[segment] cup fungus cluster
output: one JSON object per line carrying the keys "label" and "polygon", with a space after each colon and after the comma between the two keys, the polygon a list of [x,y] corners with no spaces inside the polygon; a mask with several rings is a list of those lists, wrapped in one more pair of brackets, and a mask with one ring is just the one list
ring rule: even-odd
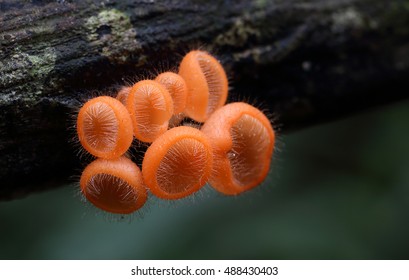
{"label": "cup fungus cluster", "polygon": [[[255,187],[263,181],[268,173],[274,148],[275,134],[269,119],[258,109],[246,103],[238,102],[225,105],[228,92],[228,83],[225,71],[219,62],[207,52],[195,50],[188,53],[181,62],[178,73],[166,72],[159,75],[153,80],[142,80],[129,87],[123,87],[117,94],[116,98],[105,96],[99,96],[88,101],[80,109],[77,120],[77,131],[79,140],[85,150],[97,158],[84,169],[80,181],[81,193],[95,206],[111,213],[128,214],[140,209],[145,203],[148,197],[148,191],[159,198],[171,200],[183,198],[196,192],[208,182],[216,190],[227,195],[236,195]],[[141,169],[125,155],[131,145],[134,138],[149,144],[144,156]],[[180,124],[183,119],[190,119],[202,124],[200,129]]]}

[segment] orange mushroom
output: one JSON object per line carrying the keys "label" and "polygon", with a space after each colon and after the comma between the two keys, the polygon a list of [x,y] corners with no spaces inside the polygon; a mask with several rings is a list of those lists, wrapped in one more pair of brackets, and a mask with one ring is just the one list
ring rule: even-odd
{"label": "orange mushroom", "polygon": [[275,133],[268,118],[260,111],[256,108],[246,103],[238,102],[228,104],[214,112],[201,128],[202,132],[207,135],[213,149],[213,170],[209,182],[212,187],[221,192],[228,195],[235,195],[253,188],[260,184],[268,174],[275,143]]}
{"label": "orange mushroom", "polygon": [[206,52],[197,50],[188,53],[183,59],[180,65],[179,74],[185,81],[188,89],[187,102],[185,112],[187,116],[198,122],[204,122],[217,109],[224,105],[227,99],[228,87],[228,82],[226,74],[221,64],[212,56]]}
{"label": "orange mushroom", "polygon": [[77,132],[79,140],[83,147],[90,153],[95,156],[108,159],[116,158],[124,154],[130,146],[133,138],[132,133],[132,122],[129,114],[125,106],[120,102],[114,98],[106,96],[101,96],[90,100],[83,105],[78,114],[77,121]]}
{"label": "orange mushroom", "polygon": [[81,176],[80,183],[81,192],[83,193],[87,200],[97,207],[105,211],[118,214],[129,214],[141,208],[145,203],[147,199],[147,192],[143,183],[141,171],[138,166],[129,159],[124,157],[111,160],[98,159],[89,164],[84,170]]}
{"label": "orange mushroom", "polygon": [[177,199],[185,197],[192,194],[205,185],[211,173],[212,167],[212,150],[209,142],[206,137],[200,130],[190,127],[181,126],[170,129],[154,141],[147,150],[142,165],[142,173],[146,185],[154,195],[164,199]]}
{"label": "orange mushroom", "polygon": [[186,106],[187,94],[187,87],[184,79],[179,75],[175,73],[171,72],[165,72],[158,75],[154,80],[158,82],[166,88],[171,96],[173,101],[174,111],[175,115],[183,112]]}
{"label": "orange mushroom", "polygon": [[145,80],[135,83],[130,91],[126,102],[126,106],[131,116],[133,125],[134,135],[136,138],[144,142],[152,142],[160,135],[164,133],[168,128],[168,123],[173,113],[173,102],[171,96],[164,86],[157,82],[152,80]]}

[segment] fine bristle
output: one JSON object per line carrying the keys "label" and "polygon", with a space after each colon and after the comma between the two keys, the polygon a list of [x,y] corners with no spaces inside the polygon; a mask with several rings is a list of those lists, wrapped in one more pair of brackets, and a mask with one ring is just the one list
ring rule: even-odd
{"label": "fine bristle", "polygon": [[157,88],[151,84],[143,84],[138,90],[137,94],[139,94],[143,96],[144,97],[144,101],[148,103],[145,105],[151,105],[148,107],[150,107],[156,110],[162,111],[166,111],[167,109],[166,104],[164,100],[163,94]]}
{"label": "fine bristle", "polygon": [[173,102],[174,110],[174,114],[178,114],[183,112],[185,108],[187,99],[187,87],[185,82],[182,77],[175,73],[170,72],[166,72],[157,76],[155,80],[165,87],[168,91],[172,98]]}
{"label": "fine bristle", "polygon": [[98,102],[87,109],[83,122],[83,126],[85,141],[92,147],[102,151],[110,151],[115,148],[118,131],[118,123],[115,114],[111,108],[111,107],[104,103]]}
{"label": "fine bristle", "polygon": [[133,114],[135,119],[135,128],[138,132],[138,135],[134,135],[138,138],[142,135],[142,141],[148,140],[150,142],[167,129],[168,122],[173,112],[172,108],[170,108],[165,99],[164,94],[160,89],[150,83],[143,83],[137,90],[134,95],[134,110]]}
{"label": "fine bristle", "polygon": [[198,55],[198,61],[199,65],[207,82],[209,93],[208,95],[207,114],[210,114],[216,110],[220,105],[220,100],[223,94],[223,78],[214,64],[210,62],[206,56]]}
{"label": "fine bristle", "polygon": [[250,184],[261,176],[266,167],[265,164],[266,161],[263,157],[271,144],[269,135],[267,130],[262,123],[255,118],[246,114],[245,114],[239,118],[231,128],[230,131],[232,139],[232,148],[227,155],[230,162],[232,173],[234,178],[238,184],[245,186]]}
{"label": "fine bristle", "polygon": [[122,179],[108,174],[96,174],[89,180],[87,184],[86,189],[87,198],[97,201],[101,204],[109,205],[110,207],[118,209],[134,204],[137,200],[138,197],[135,191],[135,189]]}
{"label": "fine bristle", "polygon": [[179,141],[171,147],[161,161],[157,173],[157,180],[158,184],[162,190],[168,193],[178,193],[183,192],[198,184],[198,183],[203,176],[209,163],[208,154],[204,145],[195,139],[187,138]]}

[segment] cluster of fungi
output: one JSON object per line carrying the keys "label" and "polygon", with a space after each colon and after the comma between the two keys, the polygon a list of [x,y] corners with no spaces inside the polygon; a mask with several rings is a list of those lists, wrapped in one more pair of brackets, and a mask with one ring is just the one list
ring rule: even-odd
{"label": "cluster of fungi", "polygon": [[[142,80],[129,87],[123,87],[117,94],[116,98],[108,96],[100,96],[87,101],[79,111],[77,121],[77,132],[80,143],[86,151],[97,158],[86,167],[81,175],[80,184],[81,191],[87,200],[100,209],[117,214],[129,214],[141,208],[147,200],[149,192],[160,198],[171,200],[184,198],[196,192],[208,183],[216,190],[227,195],[236,195],[259,185],[267,177],[274,148],[275,135],[269,119],[258,109],[244,102],[226,103],[228,91],[228,83],[225,71],[219,62],[212,56],[204,51],[195,50],[188,53],[180,63],[178,73],[166,72],[159,75],[153,80]],[[141,168],[125,155],[135,139],[150,144],[144,155]],[[182,125],[182,120],[187,118],[195,121],[201,125]]]}

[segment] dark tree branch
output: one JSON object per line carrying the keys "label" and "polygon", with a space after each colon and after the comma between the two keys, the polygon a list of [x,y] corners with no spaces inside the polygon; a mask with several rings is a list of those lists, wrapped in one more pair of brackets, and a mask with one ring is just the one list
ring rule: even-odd
{"label": "dark tree branch", "polygon": [[409,45],[409,1],[355,0],[331,0],[201,1],[130,1],[30,1],[2,0],[0,4],[0,129],[0,199],[9,199],[47,187],[56,187],[70,180],[71,175],[78,174],[80,162],[69,139],[73,136],[68,128],[73,125],[70,116],[93,91],[106,92],[113,86],[157,70],[168,70],[162,65],[176,66],[185,52],[199,46],[209,49],[220,58],[231,78],[233,100],[238,96],[263,103],[279,117],[279,122],[286,130],[342,116],[374,106],[402,99],[408,95]]}

